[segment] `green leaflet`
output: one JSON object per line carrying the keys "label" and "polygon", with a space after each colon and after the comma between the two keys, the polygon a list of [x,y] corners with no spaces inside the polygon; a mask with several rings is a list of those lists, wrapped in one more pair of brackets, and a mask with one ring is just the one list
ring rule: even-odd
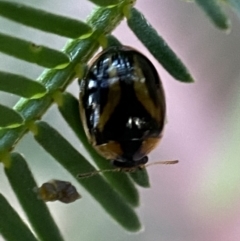
{"label": "green leaflet", "polygon": [[45,87],[41,84],[40,83],[30,79],[23,76],[18,75],[10,73],[0,71],[0,90],[6,92],[7,92],[18,95],[23,97],[28,98],[34,99],[42,97],[47,91]]}
{"label": "green leaflet", "polygon": [[174,78],[183,82],[193,82],[193,79],[186,67],[176,55],[162,38],[158,34],[154,28],[149,24],[145,18],[136,8],[131,9],[131,14],[128,20],[128,24],[134,33],[139,39],[147,48],[151,53],[162,65]]}
{"label": "green leaflet", "polygon": [[[5,172],[11,185],[21,204],[33,228],[40,240],[45,241],[64,241],[46,205],[42,200],[38,200],[37,195],[33,190],[37,185],[27,164],[23,156],[18,153],[11,153],[11,162],[9,167],[5,167]],[[19,240],[18,238],[14,241]]]}
{"label": "green leaflet", "polygon": [[21,4],[15,2],[7,1],[0,1],[0,15],[7,18],[17,22],[43,31],[52,33],[60,35],[71,38],[77,38],[83,35],[90,34],[92,29],[85,23],[78,20],[73,19],[66,17],[57,15],[52,13],[37,9]]}
{"label": "green leaflet", "polygon": [[136,183],[140,186],[145,188],[149,188],[150,186],[149,178],[146,168],[138,170],[137,170],[134,172],[129,173],[129,175],[134,181]]}
{"label": "green leaflet", "polygon": [[230,21],[225,14],[222,9],[220,5],[218,0],[196,0],[196,2],[205,12],[211,20],[218,28],[226,30],[230,28]]}
{"label": "green leaflet", "polygon": [[0,232],[4,238],[8,241],[38,241],[34,236],[33,234],[27,226],[22,220],[14,209],[10,205],[2,194],[0,194]]}
{"label": "green leaflet", "polygon": [[19,126],[23,123],[23,119],[21,115],[14,110],[10,108],[0,104],[0,127],[9,128],[15,128]]}
{"label": "green leaflet", "polygon": [[48,68],[61,68],[66,67],[69,63],[69,57],[65,54],[59,51],[43,46],[18,38],[6,35],[2,33],[0,33],[0,52],[7,54],[26,61],[29,62]]}

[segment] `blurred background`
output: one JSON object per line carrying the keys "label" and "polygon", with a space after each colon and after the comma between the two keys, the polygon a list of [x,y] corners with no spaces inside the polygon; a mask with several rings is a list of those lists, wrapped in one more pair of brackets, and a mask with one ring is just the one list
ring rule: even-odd
{"label": "blurred background", "polygon": [[[228,33],[216,29],[202,11],[195,3],[179,0],[139,0],[136,5],[187,66],[196,80],[195,84],[184,84],[173,79],[153,58],[128,28],[124,20],[114,33],[125,45],[134,46],[150,58],[158,70],[166,92],[168,119],[163,140],[160,146],[150,154],[150,162],[161,160],[180,160],[179,164],[171,166],[158,166],[150,167],[148,171],[152,187],[148,189],[139,188],[141,197],[141,205],[137,210],[144,228],[140,233],[128,233],[113,221],[82,187],[44,151],[35,142],[30,134],[26,135],[17,146],[17,150],[24,154],[39,184],[54,178],[69,181],[76,185],[84,198],[68,206],[57,202],[48,205],[66,241],[75,241],[79,240],[90,241],[122,240],[135,241],[215,241],[238,241],[240,234],[240,120],[240,96],[239,91],[240,83],[240,21],[234,13],[226,9],[232,21],[232,30]],[[59,14],[85,20],[95,6],[85,0],[70,0],[66,1],[50,0],[35,1],[25,0],[17,1]],[[0,26],[1,32],[7,33],[58,49],[63,47],[67,39],[28,28],[0,18]],[[36,79],[41,73],[43,68],[0,54],[0,69],[24,75]],[[43,118],[60,131],[78,149],[84,153],[80,143],[58,113],[54,105]],[[26,221],[25,216],[15,197],[1,168],[0,173],[0,189]],[[19,98],[0,92],[0,102],[12,107]],[[77,80],[67,89],[77,97],[78,93]]]}

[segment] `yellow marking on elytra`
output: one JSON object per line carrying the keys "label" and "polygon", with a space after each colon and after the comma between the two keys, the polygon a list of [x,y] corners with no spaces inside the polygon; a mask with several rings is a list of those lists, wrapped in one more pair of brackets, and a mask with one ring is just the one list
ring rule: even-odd
{"label": "yellow marking on elytra", "polygon": [[[84,108],[82,104],[82,101],[80,101],[79,104],[79,109],[80,115],[82,122],[83,128],[85,132],[87,138],[89,142],[93,145],[97,144],[96,143],[96,141],[93,135],[92,137],[89,132],[89,130],[86,124],[87,123],[86,118],[85,112]],[[80,95],[82,95],[80,91],[79,97],[81,100],[82,96]]]}
{"label": "yellow marking on elytra", "polygon": [[94,146],[94,147],[98,153],[106,158],[106,159],[113,160],[122,155],[123,153],[121,147],[119,143],[114,141],[109,141],[108,143],[101,145]]}
{"label": "yellow marking on elytra", "polygon": [[134,75],[140,77],[134,80],[134,87],[135,93],[137,98],[144,107],[146,109],[153,119],[154,119],[158,122],[160,121],[161,115],[161,109],[156,107],[156,106],[152,100],[151,95],[150,97],[149,92],[146,84],[146,80],[144,75],[140,67],[137,59],[135,55],[134,60],[134,69],[135,73]]}
{"label": "yellow marking on elytra", "polygon": [[[97,126],[100,132],[102,132],[105,126],[105,125],[109,119],[119,102],[121,97],[121,88],[120,86],[119,79],[117,76],[117,72],[116,68],[111,67],[108,72],[109,76],[108,83],[109,92],[108,93],[108,99],[107,103],[104,108],[102,113],[100,116],[99,121]],[[109,57],[109,66],[112,66],[112,63]]]}
{"label": "yellow marking on elytra", "polygon": [[140,152],[145,155],[149,154],[152,150],[156,148],[156,147],[159,143],[161,139],[162,138],[157,137],[157,138],[150,137],[143,141],[141,147]]}

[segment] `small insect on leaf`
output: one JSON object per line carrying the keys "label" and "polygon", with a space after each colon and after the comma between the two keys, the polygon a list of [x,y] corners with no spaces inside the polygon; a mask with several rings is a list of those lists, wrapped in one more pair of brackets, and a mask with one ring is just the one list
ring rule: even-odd
{"label": "small insect on leaf", "polygon": [[38,188],[34,188],[34,190],[37,194],[39,199],[41,199],[46,202],[51,201],[57,201],[57,200],[64,203],[70,203],[76,201],[76,200],[81,198],[81,196],[77,191],[76,189],[70,182],[58,180],[51,180],[47,182],[42,184],[42,186]]}

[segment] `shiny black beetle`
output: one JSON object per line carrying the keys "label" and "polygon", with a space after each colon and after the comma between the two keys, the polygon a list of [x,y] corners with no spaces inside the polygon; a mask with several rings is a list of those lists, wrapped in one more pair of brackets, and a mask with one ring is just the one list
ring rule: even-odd
{"label": "shiny black beetle", "polygon": [[122,168],[131,168],[143,165],[148,161],[147,154],[156,147],[161,138],[165,122],[166,108],[164,93],[157,71],[151,62],[143,55],[134,49],[126,46],[119,47],[111,47],[98,54],[92,61],[84,78],[80,83],[80,113],[84,128],[89,141],[99,154],[108,159],[113,161],[114,166]]}

